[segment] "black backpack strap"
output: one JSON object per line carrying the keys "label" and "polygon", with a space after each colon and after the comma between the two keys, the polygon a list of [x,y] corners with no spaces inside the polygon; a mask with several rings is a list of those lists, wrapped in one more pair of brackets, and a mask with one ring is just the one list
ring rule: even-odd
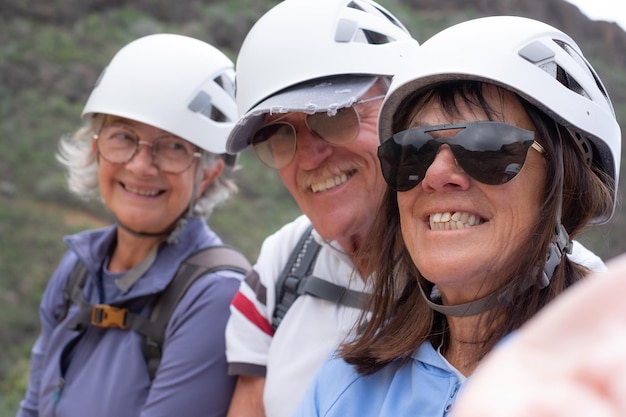
{"label": "black backpack strap", "polygon": [[311,274],[315,260],[321,248],[319,244],[314,240],[312,233],[313,226],[309,225],[292,251],[289,258],[278,279],[276,285],[276,299],[272,322],[272,327],[275,331],[291,306],[299,295],[297,291],[299,284],[303,277]]}
{"label": "black backpack strap", "polygon": [[282,321],[291,306],[299,296],[305,294],[351,307],[361,308],[367,295],[335,284],[312,275],[313,268],[321,247],[314,239],[312,233],[313,226],[311,224],[303,234],[293,250],[287,263],[281,273],[276,285],[276,304],[272,320],[272,326],[275,331]]}
{"label": "black backpack strap", "polygon": [[200,277],[212,272],[223,270],[231,270],[244,274],[252,268],[246,258],[234,248],[227,246],[216,246],[203,249],[193,254],[182,263],[177,273],[166,289],[159,295],[152,309],[149,320],[139,320],[131,327],[136,331],[144,335],[143,350],[151,380],[153,379],[160,362],[167,324],[176,306],[191,285]]}

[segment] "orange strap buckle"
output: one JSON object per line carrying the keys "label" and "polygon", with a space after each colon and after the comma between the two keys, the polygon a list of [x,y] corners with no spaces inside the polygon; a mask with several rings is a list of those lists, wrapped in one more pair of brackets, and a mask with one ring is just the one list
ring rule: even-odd
{"label": "orange strap buckle", "polygon": [[126,325],[125,321],[126,317],[127,309],[112,306],[104,304],[97,304],[92,307],[91,323],[96,326],[109,328],[110,327],[116,327],[122,329],[126,329]]}

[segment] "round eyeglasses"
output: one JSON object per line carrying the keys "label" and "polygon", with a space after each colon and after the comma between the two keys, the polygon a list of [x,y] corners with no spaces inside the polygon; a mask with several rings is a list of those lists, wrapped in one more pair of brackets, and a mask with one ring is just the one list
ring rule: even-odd
{"label": "round eyeglasses", "polygon": [[[288,165],[294,158],[297,147],[297,133],[295,128],[291,123],[281,120],[292,113],[287,114],[273,121],[257,130],[250,141],[257,156],[266,166],[276,169],[280,169]],[[336,146],[347,146],[357,138],[360,130],[360,119],[359,114],[354,106],[373,101],[383,99],[384,95],[377,96],[357,101],[352,106],[339,109],[333,114],[322,112],[305,115],[305,124],[309,131],[329,144]]]}
{"label": "round eyeglasses", "polygon": [[94,135],[99,153],[102,158],[111,163],[128,163],[139,151],[139,146],[144,145],[150,147],[153,162],[161,171],[174,174],[181,173],[190,167],[194,159],[201,156],[194,145],[181,138],[170,135],[158,137],[154,142],[141,141],[137,135],[131,130],[122,126],[110,125],[102,129],[98,134]]}

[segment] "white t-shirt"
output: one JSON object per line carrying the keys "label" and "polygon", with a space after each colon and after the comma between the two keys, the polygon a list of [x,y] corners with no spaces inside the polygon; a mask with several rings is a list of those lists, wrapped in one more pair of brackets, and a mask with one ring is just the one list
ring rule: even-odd
{"label": "white t-shirt", "polygon": [[[266,369],[266,380],[264,400],[267,417],[289,417],[298,404],[317,370],[327,357],[350,332],[360,313],[359,309],[348,307],[307,295],[298,296],[274,334],[270,328],[275,305],[275,285],[294,248],[311,222],[304,216],[300,216],[264,241],[254,270],[258,275],[258,281],[249,279],[243,283],[231,306],[231,317],[226,328],[227,356],[230,373],[262,376]],[[333,245],[324,242],[314,230],[313,237],[321,246],[313,271],[314,276],[355,291],[364,291],[365,284],[354,270],[351,259]]]}

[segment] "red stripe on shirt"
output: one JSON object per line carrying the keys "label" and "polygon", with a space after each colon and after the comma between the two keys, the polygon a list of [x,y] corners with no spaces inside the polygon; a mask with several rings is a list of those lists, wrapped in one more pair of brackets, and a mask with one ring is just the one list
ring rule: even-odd
{"label": "red stripe on shirt", "polygon": [[258,311],[255,307],[253,303],[240,292],[238,292],[232,302],[232,305],[240,312],[251,322],[262,331],[270,336],[273,336],[274,332],[270,324]]}

